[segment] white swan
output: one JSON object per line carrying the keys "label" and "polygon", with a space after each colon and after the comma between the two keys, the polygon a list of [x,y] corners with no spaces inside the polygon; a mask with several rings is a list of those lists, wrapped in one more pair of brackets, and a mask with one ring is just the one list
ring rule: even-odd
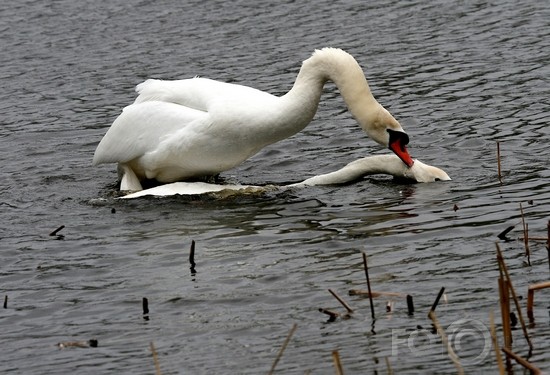
{"label": "white swan", "polygon": [[423,163],[417,159],[409,169],[396,155],[376,155],[354,161],[337,171],[309,178],[301,182],[284,186],[260,186],[233,184],[224,185],[199,182],[177,182],[163,185],[129,194],[120,198],[128,199],[148,196],[195,195],[209,193],[224,192],[228,194],[239,193],[255,193],[278,189],[297,188],[319,185],[334,185],[347,183],[358,180],[366,175],[379,174],[388,174],[396,177],[408,179],[412,181],[425,183],[430,182],[451,180],[447,173],[440,169]]}
{"label": "white swan", "polygon": [[165,183],[198,177],[215,175],[236,166],[266,146],[291,136],[303,129],[312,119],[316,112],[324,84],[329,80],[335,83],[352,113],[362,128],[373,140],[389,148],[410,168],[414,163],[406,149],[408,137],[397,120],[373,97],[363,72],[354,57],[339,49],[326,48],[316,51],[310,58],[304,61],[293,87],[287,94],[279,97],[248,87],[200,78],[172,81],[148,80],[137,86],[138,97],[133,104],[126,107],[109,129],[97,147],[92,164],[118,162],[121,179],[121,190],[142,190],[140,181],[150,178]]}

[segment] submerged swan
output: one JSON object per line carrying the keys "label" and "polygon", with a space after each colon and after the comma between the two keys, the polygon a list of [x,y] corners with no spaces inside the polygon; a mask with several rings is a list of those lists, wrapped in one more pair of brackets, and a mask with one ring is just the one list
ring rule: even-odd
{"label": "submerged swan", "polygon": [[423,163],[417,159],[409,169],[396,155],[375,155],[354,161],[337,171],[309,178],[301,182],[284,186],[260,186],[233,184],[224,185],[199,182],[175,182],[140,191],[121,197],[127,199],[149,196],[193,195],[225,191],[232,192],[261,192],[278,189],[297,188],[320,185],[334,185],[343,184],[355,181],[367,175],[380,174],[388,174],[396,177],[403,178],[422,183],[451,180],[447,173],[440,169]]}
{"label": "submerged swan", "polygon": [[310,58],[304,61],[292,89],[286,94],[279,97],[248,87],[199,78],[172,81],[148,80],[137,86],[138,96],[134,103],[125,108],[109,129],[97,147],[92,164],[117,163],[121,180],[121,190],[142,190],[140,180],[153,179],[165,183],[218,174],[236,166],[268,145],[292,136],[310,123],[316,112],[324,84],[330,79],[336,84],[349,109],[365,132],[376,142],[391,149],[409,168],[414,164],[405,146],[409,140],[398,121],[373,97],[361,68],[353,57],[340,49],[326,48],[314,52]]}

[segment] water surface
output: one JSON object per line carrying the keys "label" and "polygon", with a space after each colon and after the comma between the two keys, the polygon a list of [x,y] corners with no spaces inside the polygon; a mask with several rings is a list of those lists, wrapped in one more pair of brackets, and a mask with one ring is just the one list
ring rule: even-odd
{"label": "water surface", "polygon": [[[494,311],[500,332],[495,247],[496,235],[512,224],[511,242],[500,242],[517,291],[525,298],[528,285],[548,280],[548,257],[543,242],[531,242],[531,266],[527,265],[521,234],[520,202],[532,236],[545,236],[550,204],[549,140],[550,6],[540,1],[465,2],[314,2],[193,2],[111,1],[107,3],[60,1],[52,2],[24,1],[7,5],[0,10],[1,145],[0,202],[2,208],[0,286],[9,303],[0,313],[1,373],[153,373],[154,365],[149,346],[154,341],[163,374],[267,373],[293,323],[299,326],[277,367],[280,373],[334,374],[331,352],[338,349],[346,373],[386,373],[386,357],[396,373],[456,373],[440,342],[422,330],[431,326],[426,315],[441,287],[446,287],[446,298],[436,310],[443,327],[461,324],[466,337],[458,351],[467,373],[496,373],[494,353],[483,355],[487,336],[478,323],[489,325],[489,312]],[[94,148],[122,108],[135,98],[134,86],[147,78],[181,79],[198,75],[248,85],[280,95],[290,89],[301,64],[314,50],[326,46],[341,47],[354,55],[363,67],[376,98],[398,118],[411,137],[410,152],[419,159],[445,169],[454,180],[449,183],[402,185],[379,175],[344,187],[319,187],[246,197],[115,200],[116,174],[114,165],[90,167]],[[359,130],[333,84],[328,84],[314,122],[294,137],[269,147],[239,167],[223,174],[226,180],[248,184],[289,183],[339,168],[350,161],[372,154],[385,153]],[[535,324],[528,329],[535,346],[530,361],[549,372],[550,330],[548,291],[536,294]],[[372,289],[413,295],[416,313],[409,317],[403,297],[375,299],[376,321],[371,320],[368,299],[347,296],[348,289],[365,288],[361,252],[368,253]],[[336,290],[356,311],[352,319],[329,323],[319,307],[345,311],[327,291]],[[57,342],[98,339],[98,348],[59,350]],[[514,351],[529,356],[520,329],[514,330]],[[188,257],[191,240],[196,240],[196,274],[189,269]],[[502,154],[502,184],[497,177],[496,145],[499,140]],[[142,297],[149,298],[149,320],[142,317]],[[425,335],[410,348],[407,338]],[[62,224],[61,237],[48,235]],[[388,300],[394,303],[392,313],[385,312]]]}

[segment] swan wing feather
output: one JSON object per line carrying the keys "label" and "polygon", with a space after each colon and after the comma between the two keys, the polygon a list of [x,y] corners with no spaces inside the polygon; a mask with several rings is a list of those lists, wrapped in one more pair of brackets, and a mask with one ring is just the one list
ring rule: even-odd
{"label": "swan wing feather", "polygon": [[155,152],[163,142],[176,135],[181,136],[183,128],[191,128],[208,122],[208,114],[204,112],[175,104],[157,101],[150,101],[137,104],[133,104],[124,108],[120,116],[116,119],[99,144],[94,154],[93,165],[115,162],[124,163],[149,153]]}

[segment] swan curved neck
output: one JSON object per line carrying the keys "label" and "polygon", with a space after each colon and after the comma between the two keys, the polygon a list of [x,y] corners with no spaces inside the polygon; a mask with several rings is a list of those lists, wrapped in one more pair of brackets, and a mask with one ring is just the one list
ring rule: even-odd
{"label": "swan curved neck", "polygon": [[343,50],[332,48],[325,48],[316,51],[310,58],[304,61],[293,87],[285,97],[303,103],[310,102],[311,106],[301,109],[313,118],[321,96],[324,84],[330,80],[337,86],[349,109],[360,124],[365,124],[373,121],[377,115],[376,107],[381,107],[371,93],[368,83],[360,66],[352,56]]}

